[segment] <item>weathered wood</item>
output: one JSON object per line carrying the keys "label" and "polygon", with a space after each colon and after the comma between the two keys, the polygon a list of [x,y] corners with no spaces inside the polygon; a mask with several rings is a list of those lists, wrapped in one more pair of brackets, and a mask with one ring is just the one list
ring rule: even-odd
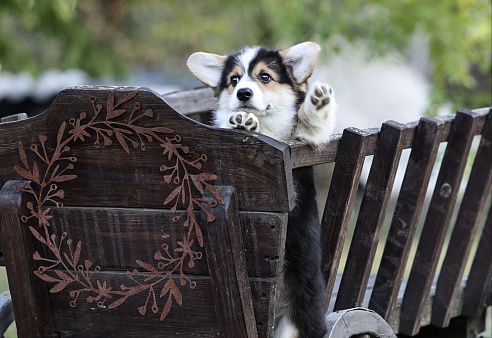
{"label": "weathered wood", "polygon": [[365,293],[366,288],[384,219],[399,161],[401,156],[402,148],[401,139],[406,126],[390,121],[383,124],[378,139],[374,157],[366,186],[349,252],[335,306],[335,310],[339,310],[361,306]]}
{"label": "weathered wood", "polygon": [[385,320],[389,320],[397,299],[405,268],[423,204],[438,149],[443,128],[443,123],[436,118],[422,118],[417,129],[405,174],[394,212],[380,265],[371,297],[369,308],[381,315]]}
{"label": "weathered wood", "polygon": [[343,136],[340,142],[338,159],[335,166],[329,191],[321,223],[321,242],[323,255],[322,260],[322,269],[327,285],[327,299],[329,302],[333,288],[349,222],[355,200],[361,172],[369,141],[373,138],[373,134],[356,129],[350,128],[344,131]]}
{"label": "weathered wood", "polygon": [[206,113],[211,111],[215,109],[218,100],[214,96],[211,87],[204,87],[202,88],[196,89],[188,91],[183,91],[175,92],[163,95],[163,97],[170,105],[174,109],[178,112],[184,115],[190,115],[200,113]]}
{"label": "weathered wood", "polygon": [[[103,269],[134,269],[136,259],[148,262],[154,260],[154,254],[163,244],[167,244],[171,253],[177,258],[179,253],[174,250],[179,248],[178,242],[186,235],[189,229],[172,220],[177,214],[165,209],[106,208],[94,207],[90,208],[72,207],[65,206],[61,208],[51,208],[53,217],[51,221],[51,230],[59,239],[65,231],[68,239],[72,239],[74,247],[81,240],[83,249],[83,258],[95,262]],[[254,277],[276,276],[282,268],[280,259],[284,245],[287,222],[287,214],[282,214],[263,212],[239,212],[239,216],[242,226],[246,259],[249,276]],[[208,274],[207,257],[203,252],[203,258],[194,260],[195,265],[191,268],[186,265],[183,269],[184,273],[197,274]],[[198,251],[202,251],[196,242],[194,246]],[[49,255],[48,250],[44,247],[44,253]],[[199,218],[198,210],[195,217]]]}
{"label": "weathered wood", "polygon": [[29,226],[38,227],[33,221],[21,222],[21,215],[27,214],[25,204],[27,200],[26,193],[16,191],[16,186],[23,187],[26,181],[8,181],[0,191],[0,225],[2,229],[2,246],[4,251],[5,263],[9,281],[9,286],[12,297],[14,313],[17,320],[18,335],[22,337],[47,337],[52,328],[52,322],[46,285],[39,282],[38,278],[31,272],[37,269],[32,258],[35,251],[39,250],[40,245],[35,240],[29,230]]}
{"label": "weathered wood", "polygon": [[[35,159],[41,173],[48,168],[30,147],[33,143],[44,157],[40,135],[46,136],[45,147],[50,160],[56,149],[58,134],[61,134],[61,142],[68,140],[68,151],[62,154],[74,162],[59,160],[53,167],[60,164],[60,170],[70,163],[75,167],[64,174],[77,174],[77,178],[60,183],[65,191],[64,205],[77,206],[95,206],[173,208],[171,202],[164,206],[163,201],[177,186],[171,182],[166,182],[164,176],[169,176],[175,166],[179,165],[179,175],[184,175],[184,169],[190,174],[210,173],[218,177],[214,184],[235,186],[238,192],[239,210],[272,211],[288,212],[293,204],[293,187],[288,185],[292,178],[288,146],[263,135],[236,130],[221,130],[200,124],[178,113],[153,92],[139,88],[125,87],[75,87],[61,92],[48,111],[28,120],[0,125],[0,157],[2,161],[0,168],[0,184],[18,176],[14,166],[25,168],[19,157],[19,145],[21,141],[31,167]],[[116,105],[120,100],[124,101],[108,115],[108,103]],[[200,195],[197,191],[191,191],[196,198]]]}
{"label": "weathered wood", "polygon": [[9,291],[5,291],[0,294],[0,336],[4,337],[3,336],[6,330],[7,330],[14,320],[13,306],[11,296]]}
{"label": "weathered wood", "polygon": [[217,312],[218,322],[221,334],[227,337],[257,337],[256,323],[254,314],[250,287],[246,267],[243,244],[241,234],[242,230],[237,212],[234,189],[230,187],[217,188],[224,200],[224,206],[219,206],[214,210],[216,219],[213,224],[207,225],[211,207],[206,203],[202,203],[202,225],[205,241],[205,250],[207,254],[209,271],[211,277],[215,308]]}
{"label": "weathered wood", "polygon": [[[71,299],[65,292],[49,293],[54,325],[52,333],[59,333],[63,336],[90,337],[127,336],[162,337],[172,336],[183,337],[219,337],[219,329],[217,316],[214,306],[211,280],[209,276],[187,276],[197,284],[193,290],[188,285],[180,286],[180,277],[178,273],[172,276],[181,292],[182,300],[182,305],[178,305],[173,297],[171,310],[163,321],[158,320],[167,298],[158,297],[162,287],[155,287],[157,312],[152,312],[153,297],[147,300],[149,293],[148,289],[129,298],[122,304],[114,308],[108,308],[115,298],[107,299],[103,305],[98,306],[97,301],[87,302],[85,296],[81,294],[74,308],[70,304]],[[254,303],[255,316],[257,321],[259,337],[270,337],[273,327],[269,328],[266,323],[273,320],[268,302],[270,296],[265,294],[270,287],[272,278],[255,278],[251,285],[253,293],[253,299],[263,299]],[[120,289],[120,285],[124,284],[128,287],[135,285],[128,278],[126,272],[114,271],[106,272],[102,271],[95,275],[98,279],[107,281],[107,286],[114,286],[114,289]],[[147,312],[143,316],[138,310],[147,303]],[[152,275],[143,273],[138,276],[139,282]]]}
{"label": "weathered wood", "polygon": [[326,319],[328,332],[325,338],[339,338],[360,337],[357,335],[371,334],[366,337],[396,338],[396,336],[389,324],[375,312],[362,308],[353,308],[345,310],[339,311],[329,314]]}
{"label": "weathered wood", "polygon": [[481,217],[487,198],[490,194],[490,190],[492,177],[492,115],[489,114],[483,130],[482,138],[478,149],[476,155],[467,185],[449,243],[448,248],[437,284],[436,296],[433,304],[432,317],[432,324],[439,327],[447,327],[451,318],[451,312],[454,306],[462,277]]}
{"label": "weathered wood", "polygon": [[482,232],[478,246],[469,275],[465,290],[465,298],[462,313],[468,317],[474,317],[484,306],[484,299],[487,292],[490,294],[491,290],[490,290],[492,275],[492,247],[490,243],[492,243],[492,207],[489,206],[488,214],[485,225]]}
{"label": "weathered wood", "polygon": [[410,335],[416,335],[420,328],[420,319],[425,301],[428,296],[443,244],[445,235],[448,228],[462,177],[476,126],[476,120],[477,114],[469,111],[458,111],[449,136],[449,141],[444,156],[434,192],[430,204],[411,271],[402,306],[400,332]]}

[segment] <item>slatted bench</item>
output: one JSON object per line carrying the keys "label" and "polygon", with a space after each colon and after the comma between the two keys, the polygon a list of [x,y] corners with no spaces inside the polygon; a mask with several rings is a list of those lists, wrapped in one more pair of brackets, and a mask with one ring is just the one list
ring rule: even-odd
{"label": "slatted bench", "polygon": [[[215,101],[209,89],[169,94],[163,98],[144,88],[116,87],[74,87],[61,92],[48,111],[31,119],[0,124],[0,208],[1,242],[19,336],[210,336],[269,337],[273,334],[276,281],[282,267],[288,213],[294,204],[293,169],[335,162],[322,219],[323,268],[328,286],[327,298],[332,304],[327,316],[330,338],[365,334],[384,337],[395,335],[430,336],[436,327],[472,335],[483,323],[484,304],[490,299],[491,261],[490,171],[491,110],[460,111],[454,116],[421,119],[418,123],[402,124],[387,121],[380,129],[362,130],[350,128],[335,136],[327,148],[320,152],[297,142],[285,144],[260,135],[238,130],[219,130],[196,122],[183,115],[196,114],[201,122],[207,123]],[[402,150],[412,148],[377,273],[370,276]],[[339,268],[365,157],[374,155],[344,267]],[[440,143],[448,142],[419,239],[415,234]],[[451,220],[474,136],[482,136],[455,221]],[[483,229],[469,275],[463,276],[477,229]],[[448,250],[443,254],[444,239],[452,222],[453,226]],[[414,262],[409,260],[411,245],[418,240]],[[405,267],[412,264],[408,280],[403,279]],[[435,273],[442,254],[445,258],[439,274]]]}

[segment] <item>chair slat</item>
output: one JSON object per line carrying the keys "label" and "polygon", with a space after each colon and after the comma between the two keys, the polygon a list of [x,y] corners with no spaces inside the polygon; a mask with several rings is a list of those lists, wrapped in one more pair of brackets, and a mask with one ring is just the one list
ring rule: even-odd
{"label": "chair slat", "polygon": [[486,222],[482,232],[474,260],[473,261],[472,265],[465,289],[465,294],[462,314],[468,317],[475,317],[477,313],[482,307],[485,293],[489,287],[492,276],[492,247],[490,243],[492,243],[492,207],[489,206],[489,210]]}
{"label": "chair slat", "polygon": [[369,308],[375,311],[388,321],[396,303],[406,264],[415,232],[423,205],[428,185],[439,146],[444,124],[441,120],[427,117],[421,119],[418,126],[409,160],[400,192],[396,205],[387,239],[371,297]]}
{"label": "chair slat", "polygon": [[423,311],[425,302],[428,297],[441,252],[444,240],[449,224],[471,145],[478,115],[470,111],[459,111],[452,126],[447,147],[444,155],[436,184],[424,225],[403,300],[401,312],[400,332],[411,336],[417,334],[420,329],[420,318]]}
{"label": "chair slat", "polygon": [[[253,308],[251,289],[248,279],[244,250],[234,190],[232,187],[220,187],[218,189],[224,199],[224,206],[218,206],[216,212],[216,219],[214,224],[208,225],[207,219],[212,209],[206,202],[202,202],[202,224],[205,241],[204,247],[207,255],[210,275],[212,282],[212,290],[221,334],[228,337],[258,338],[258,333],[256,327],[255,314]],[[204,197],[213,198],[212,192],[207,192]]]}
{"label": "chair slat", "polygon": [[6,267],[8,272],[9,284],[14,312],[17,323],[17,332],[19,337],[47,337],[53,326],[47,289],[44,283],[37,283],[38,277],[32,273],[26,276],[25,271],[37,271],[37,266],[32,257],[34,252],[41,251],[41,244],[34,239],[29,228],[38,226],[33,219],[22,222],[20,215],[27,214],[26,199],[31,199],[30,195],[21,191],[16,191],[17,185],[23,188],[26,181],[7,181],[0,191],[0,225],[2,229],[2,241]]}
{"label": "chair slat", "polygon": [[476,155],[467,186],[450,240],[448,248],[437,284],[436,291],[436,295],[433,303],[432,316],[432,324],[439,327],[448,327],[451,317],[451,312],[454,307],[465,267],[482,213],[488,196],[490,192],[492,173],[491,153],[492,131],[492,115],[489,114],[487,121],[484,127],[482,138]]}
{"label": "chair slat", "polygon": [[361,306],[364,297],[378,242],[394,180],[403,147],[401,142],[405,125],[390,121],[383,124],[380,132],[374,157],[360,209],[351,245],[334,309],[338,310]]}
{"label": "chair slat", "polygon": [[322,267],[325,279],[327,282],[327,304],[329,304],[342,252],[348,225],[354,204],[362,168],[366,154],[368,144],[374,134],[354,128],[345,129],[339,147],[338,155],[333,174],[321,223],[321,239],[323,256]]}

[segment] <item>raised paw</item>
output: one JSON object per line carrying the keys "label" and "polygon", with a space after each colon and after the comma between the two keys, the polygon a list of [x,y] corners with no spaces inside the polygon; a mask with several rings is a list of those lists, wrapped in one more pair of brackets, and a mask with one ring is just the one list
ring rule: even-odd
{"label": "raised paw", "polygon": [[309,92],[309,99],[314,109],[319,110],[328,105],[329,105],[332,100],[333,91],[331,87],[324,83],[316,82],[312,87]]}
{"label": "raised paw", "polygon": [[259,132],[259,122],[257,117],[253,113],[249,113],[242,111],[236,112],[229,118],[229,124],[230,128],[235,129],[240,129]]}

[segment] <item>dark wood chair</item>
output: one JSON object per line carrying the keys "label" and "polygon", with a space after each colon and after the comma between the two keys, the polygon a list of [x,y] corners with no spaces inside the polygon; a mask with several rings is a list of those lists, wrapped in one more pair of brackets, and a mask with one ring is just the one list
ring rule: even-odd
{"label": "dark wood chair", "polygon": [[[417,335],[421,326],[454,326],[459,318],[469,332],[469,323],[481,322],[490,276],[490,211],[467,283],[462,272],[490,191],[490,111],[463,111],[452,117],[422,119],[418,125],[388,122],[379,130],[348,129],[320,153],[298,143],[284,144],[261,135],[235,130],[220,130],[195,122],[184,115],[196,114],[201,122],[209,122],[214,100],[209,89],[174,93],[163,97],[143,88],[115,87],[77,87],[62,91],[48,111],[31,119],[0,124],[0,208],[1,242],[19,336],[181,336],[270,337],[273,331],[277,279],[282,267],[288,214],[294,203],[292,171],[299,167],[336,162],[322,220],[323,266],[328,285],[328,298],[334,304],[327,317],[330,337],[367,335],[385,337],[399,333]],[[370,274],[401,152],[407,148],[413,148],[377,276]],[[402,281],[438,146],[441,142],[448,142],[409,280]],[[459,213],[452,234],[448,250],[437,283],[433,281],[472,140],[475,135],[483,135]],[[337,275],[364,159],[370,155],[374,156],[343,275]]]}

